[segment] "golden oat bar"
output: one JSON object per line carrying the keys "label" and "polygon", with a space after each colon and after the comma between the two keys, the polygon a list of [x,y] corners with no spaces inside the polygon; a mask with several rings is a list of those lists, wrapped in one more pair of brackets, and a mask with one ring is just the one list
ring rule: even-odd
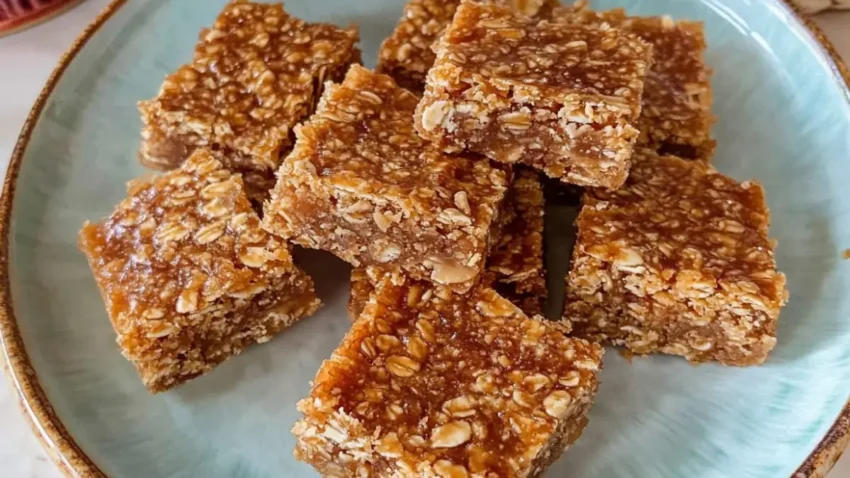
{"label": "golden oat bar", "polygon": [[581,435],[598,385],[597,376],[603,353],[601,346],[579,339],[567,337],[557,323],[527,318],[521,311],[490,288],[478,285],[466,295],[457,295],[448,288],[391,274],[384,276],[362,314],[329,360],[325,361],[315,379],[309,397],[298,403],[304,417],[294,425],[297,458],[314,466],[325,477],[537,477]]}
{"label": "golden oat bar", "polygon": [[316,113],[296,130],[297,140],[294,150],[284,161],[270,202],[265,205],[264,223],[267,229],[306,247],[330,251],[353,265],[383,265],[389,268],[400,267],[413,277],[451,286],[460,291],[470,289],[483,268],[491,242],[491,231],[507,188],[509,172],[471,155],[451,156],[444,154],[415,134],[412,117],[418,99],[388,77],[354,65],[341,85],[328,85]]}
{"label": "golden oat bar", "polygon": [[[377,71],[391,76],[401,86],[420,95],[425,87],[426,74],[433,64],[436,56],[431,47],[450,23],[461,0],[411,0],[405,5],[403,14],[392,34],[383,42],[379,51]],[[546,18],[559,3],[558,0],[492,0],[493,2],[511,8],[515,11],[530,17]]]}
{"label": "golden oat bar", "polygon": [[265,4],[236,0],[226,6],[212,27],[202,32],[191,62],[167,76],[156,98],[139,103],[143,124],[140,159],[147,166],[164,170],[176,168],[199,146],[225,151],[226,167],[244,174],[248,192],[256,199],[262,199],[274,184],[274,172],[291,146],[291,129],[311,113],[325,79],[341,79],[350,63],[359,62],[360,53],[356,46],[358,34],[355,28],[343,29],[327,24],[311,24],[288,15],[280,4]]}
{"label": "golden oat bar", "polygon": [[684,356],[691,362],[714,361],[729,365],[752,365],[762,363],[776,343],[776,326],[780,309],[786,302],[785,276],[776,270],[774,254],[775,242],[768,238],[769,214],[761,185],[751,181],[739,183],[716,172],[704,162],[661,156],[648,149],[637,149],[628,182],[618,191],[589,190],[584,194],[583,207],[577,221],[578,235],[567,285],[565,319],[571,321],[575,335],[625,346],[635,354],[664,353]]}
{"label": "golden oat bar", "polygon": [[617,188],[624,182],[628,172],[633,144],[638,137],[637,123],[644,80],[651,61],[651,47],[635,36],[616,29],[554,23],[529,19],[502,7],[469,1],[461,4],[452,23],[435,47],[437,59],[428,76],[425,94],[416,111],[416,126],[421,135],[448,151],[470,150],[501,162],[525,164],[544,171],[548,175],[576,185]]}
{"label": "golden oat bar", "polygon": [[[486,264],[486,271],[492,274],[491,284],[502,296],[507,298],[529,316],[542,314],[547,294],[545,275],[543,244],[544,208],[542,186],[537,172],[523,168],[518,171],[508,191],[499,216],[499,223],[494,226],[498,231]],[[370,277],[365,267],[359,267],[352,270],[350,282],[349,316],[353,321],[359,316],[380,277]],[[374,269],[368,269],[374,274]]]}
{"label": "golden oat bar", "polygon": [[637,127],[641,134],[640,143],[647,144],[659,151],[691,159],[710,159],[714,152],[715,142],[710,136],[710,131],[715,118],[711,112],[712,90],[710,83],[711,70],[705,65],[704,54],[706,49],[703,22],[675,21],[668,16],[656,17],[630,17],[621,9],[599,12],[592,11],[585,0],[575,5],[568,7],[559,7],[553,14],[554,21],[595,25],[605,24],[628,31],[637,35],[653,47],[654,61],[647,75],[642,102],[642,111]]}
{"label": "golden oat bar", "polygon": [[180,168],[154,179],[131,183],[128,197],[101,223],[85,225],[79,236],[79,246],[87,257],[104,300],[122,352],[135,366],[145,385],[151,392],[161,392],[200,375],[254,343],[263,343],[301,318],[311,315],[321,305],[315,295],[312,280],[294,265],[287,244],[271,236],[260,228],[260,222],[245,194],[241,178],[224,169],[217,155],[206,149],[197,149]]}

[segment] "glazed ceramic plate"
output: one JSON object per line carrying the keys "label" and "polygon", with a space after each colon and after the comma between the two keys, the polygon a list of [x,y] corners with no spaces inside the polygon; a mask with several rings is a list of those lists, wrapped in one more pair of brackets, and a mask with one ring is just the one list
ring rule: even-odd
{"label": "glazed ceramic plate", "polygon": [[[325,308],[272,342],[252,349],[201,378],[165,394],[150,396],[116,346],[113,332],[85,260],[76,247],[76,234],[84,220],[102,218],[124,195],[124,182],[147,172],[136,161],[140,126],[135,101],[154,96],[165,73],[189,59],[198,31],[213,20],[223,0],[132,0],[113,4],[84,35],[58,69],[35,108],[13,157],[2,203],[4,310],[2,337],[13,380],[37,432],[68,474],[122,477],[314,477],[313,469],[292,459],[295,402],[308,393],[308,382],[345,333],[348,266],[321,252],[301,253],[299,259],[316,278]],[[760,477],[814,476],[827,467],[847,435],[838,420],[850,394],[850,264],[841,260],[842,250],[850,245],[850,93],[841,68],[788,6],[778,0],[598,0],[596,7],[625,6],[633,14],[662,14],[705,21],[709,44],[708,61],[714,70],[717,151],[716,166],[737,179],[757,178],[764,184],[773,216],[771,235],[779,240],[778,266],[788,277],[791,300],[780,319],[778,347],[764,366],[742,369],[705,365],[694,367],[679,358],[658,356],[627,361],[614,352],[607,355],[597,402],[584,436],[547,474],[552,477]],[[360,26],[365,63],[372,67],[380,41],[389,34],[401,11],[401,0],[289,0],[288,10],[306,19]],[[553,297],[559,297],[570,242],[569,211],[550,209],[548,219],[549,262]]]}

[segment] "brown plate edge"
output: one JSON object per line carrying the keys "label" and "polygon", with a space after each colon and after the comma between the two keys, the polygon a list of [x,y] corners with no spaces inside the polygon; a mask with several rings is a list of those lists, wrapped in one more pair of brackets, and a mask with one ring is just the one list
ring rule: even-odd
{"label": "brown plate edge", "polygon": [[[850,399],[827,433],[793,475],[792,478],[825,478],[850,443]],[[832,67],[836,77],[839,81],[843,80],[843,86],[849,100],[850,98],[850,70],[833,44],[827,37],[820,27],[791,0],[781,0],[787,7],[809,31],[814,39],[832,60]]]}
{"label": "brown plate edge", "polygon": [[23,126],[13,151],[6,174],[0,199],[0,347],[3,353],[4,370],[18,396],[19,405],[32,430],[53,462],[67,478],[97,478],[107,477],[79,446],[56,414],[39,381],[36,373],[31,364],[15,318],[11,296],[9,268],[9,240],[12,210],[16,183],[25,149],[50,95],[71,61],[106,21],[124,4],[127,0],[112,0],[85,29],[63,55],[41,91]]}
{"label": "brown plate edge", "polygon": [[[38,380],[37,374],[31,365],[12,309],[9,269],[9,237],[12,208],[16,183],[24,153],[36,124],[50,95],[67,67],[76,55],[107,20],[111,18],[127,0],[112,0],[86,28],[61,58],[38,97],[24,124],[12,154],[5,178],[0,203],[0,346],[2,350],[6,375],[18,395],[19,404],[33,431],[52,460],[66,477],[107,477],[79,446],[56,414]],[[825,478],[839,458],[850,441],[850,400],[827,433],[791,478]],[[820,27],[789,0],[781,0],[820,45],[833,62],[832,66],[837,77],[843,80],[845,90],[850,94],[850,70]]]}

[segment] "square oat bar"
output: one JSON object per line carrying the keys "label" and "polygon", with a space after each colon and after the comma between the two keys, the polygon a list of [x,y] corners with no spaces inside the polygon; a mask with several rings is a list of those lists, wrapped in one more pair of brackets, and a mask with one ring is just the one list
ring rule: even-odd
{"label": "square oat bar", "polygon": [[[499,221],[494,227],[498,232],[485,266],[486,271],[493,275],[488,280],[498,293],[518,306],[528,317],[542,314],[547,292],[543,245],[544,209],[542,186],[537,172],[523,168],[518,170],[509,188],[502,206]],[[372,268],[356,267],[351,272],[348,315],[354,321],[361,313],[382,273]]]}
{"label": "square oat bar", "polygon": [[244,192],[241,177],[231,174],[209,150],[197,149],[181,168],[154,179],[131,183],[128,196],[107,219],[97,224],[86,224],[79,235],[79,246],[87,257],[104,300],[122,352],[135,366],[145,385],[151,392],[161,392],[200,375],[254,343],[266,342],[299,319],[311,315],[321,305],[314,293],[312,280],[294,265],[287,245],[264,232]]}
{"label": "square oat bar", "polygon": [[567,285],[565,319],[571,321],[575,335],[625,346],[637,355],[658,352],[684,356],[691,362],[715,361],[729,365],[750,365],[762,363],[776,343],[776,324],[780,309],[786,302],[785,276],[776,270],[774,255],[775,243],[768,238],[769,214],[761,185],[751,181],[739,183],[716,172],[704,162],[660,156],[650,150],[638,148],[628,181],[618,191],[587,190],[577,223],[578,235]]}
{"label": "square oat bar", "polygon": [[[436,56],[431,47],[450,23],[461,0],[411,0],[405,5],[402,17],[392,34],[383,42],[379,51],[377,71],[389,75],[401,86],[417,94],[421,94],[424,89],[426,74],[433,64]],[[530,17],[546,18],[559,3],[558,0],[490,0],[495,3],[511,8],[517,12]]]}
{"label": "square oat bar", "polygon": [[599,12],[592,11],[585,0],[573,6],[557,8],[553,15],[553,21],[594,25],[606,24],[635,34],[653,46],[654,61],[647,74],[642,100],[642,111],[637,127],[641,134],[638,142],[650,146],[658,151],[690,159],[710,159],[716,146],[709,132],[716,118],[711,114],[712,90],[710,82],[711,70],[706,66],[704,58],[706,47],[703,23],[683,20],[675,21],[668,16],[654,17],[630,17],[621,9]]}
{"label": "square oat bar", "polygon": [[280,4],[265,4],[236,0],[226,6],[212,27],[202,32],[192,61],[168,76],[155,99],[139,102],[143,125],[140,159],[147,166],[164,170],[176,168],[199,146],[226,152],[224,159],[229,169],[243,173],[249,195],[261,200],[274,184],[274,174],[282,157],[291,148],[291,129],[312,112],[324,80],[341,78],[351,63],[359,62],[360,53],[356,46],[358,34],[355,28],[343,29],[327,24],[311,24],[288,15]]}
{"label": "square oat bar", "polygon": [[292,429],[297,439],[295,457],[314,466],[323,476],[406,477],[502,476],[536,477],[582,434],[596,389],[603,351],[599,345],[566,336],[557,323],[527,318],[521,311],[491,289],[478,285],[466,295],[457,295],[448,288],[391,274],[382,278],[362,315],[354,324],[332,356],[317,373],[310,395],[298,404],[303,417]]}
{"label": "square oat bar", "polygon": [[563,24],[528,19],[502,7],[469,1],[461,4],[452,23],[436,45],[437,60],[428,75],[425,94],[416,111],[416,126],[421,135],[448,151],[470,150],[504,163],[522,163],[544,171],[548,175],[572,184],[616,189],[626,180],[633,144],[638,136],[637,124],[645,75],[651,63],[651,47],[634,35],[610,28]]}
{"label": "square oat bar", "polygon": [[414,278],[434,281],[462,291],[470,288],[483,268],[490,247],[491,231],[508,184],[509,172],[471,155],[450,156],[442,153],[414,132],[412,116],[418,99],[411,93],[397,86],[391,78],[354,65],[342,84],[328,86],[316,112],[309,121],[296,129],[297,141],[294,150],[284,161],[271,200],[265,204],[264,224],[267,229],[306,247],[330,251],[355,266],[372,265],[399,266]]}

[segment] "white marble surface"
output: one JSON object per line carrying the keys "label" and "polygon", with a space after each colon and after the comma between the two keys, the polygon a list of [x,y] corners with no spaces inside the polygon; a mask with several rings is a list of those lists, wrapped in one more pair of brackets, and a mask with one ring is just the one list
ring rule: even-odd
{"label": "white marble surface", "polygon": [[[83,29],[110,0],[86,0],[80,5],[57,19],[23,32],[0,39],[0,171],[4,171],[22,125],[41,88],[61,55]],[[31,432],[18,407],[17,398],[6,380],[0,380],[0,476],[11,478],[59,478],[61,474],[50,461]],[[840,52],[850,61],[850,12],[818,14],[816,18],[836,44]],[[829,478],[850,478],[850,453],[839,462]]]}

